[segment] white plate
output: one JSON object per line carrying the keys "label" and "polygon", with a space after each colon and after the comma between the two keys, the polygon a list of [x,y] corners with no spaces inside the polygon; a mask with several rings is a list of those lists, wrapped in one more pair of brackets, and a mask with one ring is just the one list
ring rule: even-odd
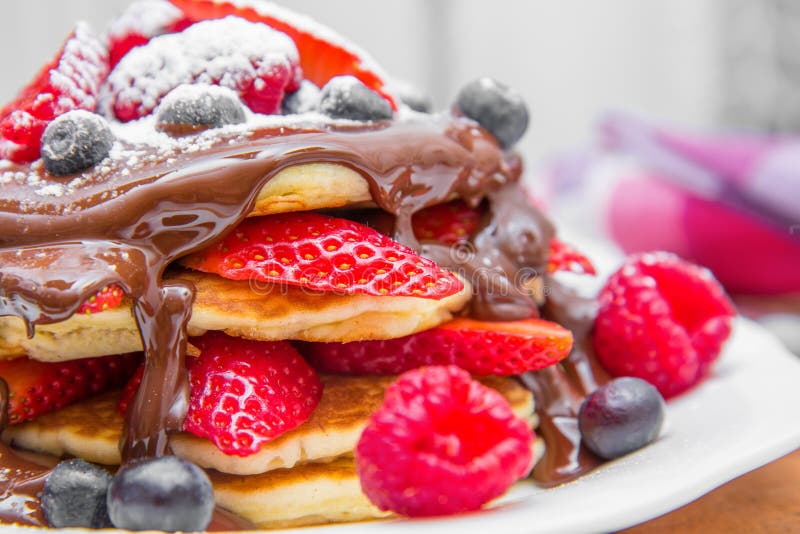
{"label": "white plate", "polygon": [[605,532],[625,528],[666,513],[692,501],[722,484],[800,447],[800,423],[796,413],[800,403],[800,361],[764,330],[751,322],[740,320],[712,376],[698,388],[668,403],[666,425],[661,437],[648,447],[611,463],[572,483],[549,490],[539,489],[528,483],[520,484],[493,509],[454,518],[430,520],[401,520],[307,528],[290,532],[305,534],[319,533],[382,534],[412,531],[416,534],[452,532],[462,534]]}

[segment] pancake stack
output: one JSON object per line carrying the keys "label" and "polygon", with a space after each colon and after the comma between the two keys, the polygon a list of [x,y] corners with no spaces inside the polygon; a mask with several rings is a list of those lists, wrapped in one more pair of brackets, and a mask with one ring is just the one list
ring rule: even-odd
{"label": "pancake stack", "polygon": [[[303,423],[277,435],[249,454],[228,454],[210,439],[184,430],[183,419],[189,394],[185,360],[204,357],[203,340],[209,333],[257,342],[287,343],[303,355],[360,349],[379,358],[379,345],[436,331],[464,327],[472,334],[529,337],[531,363],[499,373],[470,367],[468,350],[453,362],[472,371],[483,385],[500,392],[514,413],[534,430],[538,423],[532,394],[513,375],[536,370],[567,356],[572,338],[561,328],[558,349],[537,345],[536,333],[522,328],[560,328],[538,318],[546,273],[582,264],[571,254],[561,265],[552,258],[553,228],[519,184],[523,164],[512,148],[527,126],[527,109],[510,89],[486,79],[465,88],[453,109],[435,115],[398,90],[363,52],[308,20],[262,2],[189,1],[140,2],[115,23],[106,41],[110,74],[100,73],[94,105],[89,110],[103,117],[114,140],[98,161],[64,173],[48,142],[50,131],[62,117],[40,119],[49,126],[41,142],[42,159],[24,155],[22,138],[0,140],[0,373],[10,387],[10,422],[1,437],[14,448],[56,457],[76,457],[112,468],[141,457],[175,454],[205,468],[214,486],[216,505],[262,529],[389,516],[362,493],[353,453],[370,416],[379,410],[387,387],[416,364],[392,361],[378,372],[337,368],[310,357],[322,384],[322,397]],[[114,379],[88,393],[41,403],[35,414],[20,404],[12,372],[33,360],[53,365],[128,354]],[[279,78],[275,65],[295,70],[283,82],[277,102],[201,73],[205,65],[247,44],[236,43],[229,32],[268,31],[282,35],[271,37],[287,63],[273,63],[267,84]],[[326,239],[344,234],[286,235],[285,242],[309,239],[320,256],[291,249],[292,258],[269,236],[254,255],[249,232],[287,227],[309,215],[333,227],[355,228],[362,238],[331,245]],[[189,102],[194,87],[227,86],[222,98],[233,95],[240,114],[219,123],[201,113],[174,111],[166,102]],[[162,57],[186,98],[145,92],[147,98],[129,97],[159,72],[147,72],[150,55],[177,48],[186,58]],[[379,251],[386,266],[363,275],[363,281],[345,277],[355,267],[335,254],[365,245]],[[221,39],[212,57],[179,49],[183,41]],[[37,515],[15,516],[0,502],[0,519],[37,524]],[[140,47],[120,50],[135,27]],[[131,379],[127,408],[120,405],[120,387]],[[286,274],[314,264],[313,277]],[[323,272],[316,261],[324,258],[335,272]],[[428,361],[420,344],[413,358]],[[160,16],[141,17],[143,5]],[[10,105],[40,118],[18,101]],[[138,362],[143,361],[139,377],[131,377]],[[88,40],[79,28],[71,39]],[[537,458],[544,443],[535,441]]]}

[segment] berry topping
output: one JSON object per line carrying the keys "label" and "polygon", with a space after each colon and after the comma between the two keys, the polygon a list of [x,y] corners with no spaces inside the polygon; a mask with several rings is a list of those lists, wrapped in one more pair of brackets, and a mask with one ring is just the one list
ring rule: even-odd
{"label": "berry topping", "polygon": [[109,154],[115,139],[106,120],[98,115],[87,111],[80,110],[69,112],[58,117],[48,125],[42,138],[41,152],[45,167],[51,174],[58,176],[70,175],[90,168],[100,162]]}
{"label": "berry topping", "polygon": [[580,408],[578,419],[582,443],[599,456],[606,459],[614,459],[645,446],[657,438],[663,422],[665,405],[663,398],[655,388],[647,382],[637,378],[623,377],[618,378],[599,388],[585,398]]}
{"label": "berry topping", "polygon": [[461,291],[464,285],[456,276],[443,270],[433,262],[419,256],[412,250],[361,224],[312,212],[273,215],[247,219],[219,244],[181,260],[186,266],[235,280],[255,280],[272,283],[296,285],[319,291],[330,291],[345,294],[365,294],[379,296],[412,296],[424,298],[441,299]]}
{"label": "berry topping", "polygon": [[320,90],[317,86],[307,80],[303,80],[298,90],[286,96],[282,105],[282,111],[284,115],[295,114],[299,114],[317,111],[319,106]]}
{"label": "berry topping", "polygon": [[7,382],[9,389],[9,424],[21,423],[35,418],[40,415],[54,411],[81,399],[120,387],[129,379],[139,362],[139,355],[129,354],[127,355],[75,360],[60,362],[42,362],[25,358],[0,361],[0,376]]}
{"label": "berry topping", "polygon": [[322,393],[322,384],[314,371],[288,342],[261,342],[229,337],[215,331],[191,342],[201,350],[199,358],[190,358],[188,364],[190,377],[191,397],[184,429],[196,435],[209,438],[223,452],[231,455],[246,456],[257,452],[265,443],[305,422],[319,403]]}
{"label": "berry topping", "polygon": [[398,339],[344,343],[308,343],[300,345],[303,353],[315,368],[323,372],[346,374],[397,374],[426,365],[456,365],[476,375],[516,375],[541,369],[562,360],[569,354],[573,341],[571,332],[554,323],[539,319],[530,319],[508,322],[483,322],[465,318],[458,318],[435,328]]}
{"label": "berry topping", "polygon": [[367,87],[354,76],[338,76],[331,79],[322,89],[320,97],[319,110],[324,114],[336,119],[347,119],[357,121],[372,121],[391,120],[394,114],[389,103],[378,94]]}
{"label": "berry topping", "polygon": [[719,284],[707,270],[683,261],[675,255],[663,253],[637,255],[630,257],[620,269],[612,275],[600,294],[598,315],[595,324],[593,343],[600,362],[614,376],[632,376],[644,379],[654,385],[666,399],[689,389],[705,377],[730,333],[735,310]]}
{"label": "berry topping", "polygon": [[192,463],[173,455],[142,460],[123,466],[114,477],[109,488],[107,498],[109,514],[114,527],[127,530],[154,530],[170,532],[180,531],[189,532],[204,531],[210,522],[214,509],[214,495],[211,483],[204,471]]}
{"label": "berry topping", "polygon": [[142,362],[131,377],[122,390],[117,405],[117,409],[120,414],[124,416],[126,415],[129,406],[137,392],[143,378],[144,370],[144,362]]}
{"label": "berry topping", "polygon": [[77,110],[96,111],[99,88],[108,73],[108,62],[105,48],[85,25],[79,24],[66,41],[52,62],[45,66],[19,94],[16,99],[0,110],[0,157],[19,163],[31,162],[39,157],[42,136],[49,122],[68,111]]}
{"label": "berry topping", "polygon": [[363,491],[377,507],[408,516],[429,516],[453,514],[477,509],[505,492],[514,482],[528,473],[533,464],[531,448],[534,436],[526,422],[514,415],[507,401],[497,392],[473,380],[466,371],[451,367],[427,367],[405,373],[387,389],[383,403],[370,419],[356,447],[356,464]]}
{"label": "berry topping", "polygon": [[107,493],[112,477],[108,472],[81,459],[72,459],[59,463],[45,481],[41,498],[42,509],[50,527],[57,528],[79,527],[97,529],[113,527],[108,515],[106,501]]}
{"label": "berry topping", "polygon": [[581,274],[596,275],[595,267],[587,257],[571,245],[570,245],[554,237],[550,240],[550,246],[547,269],[550,274],[559,271],[568,271]]}
{"label": "berry topping", "polygon": [[457,98],[457,107],[466,116],[476,121],[493,135],[502,147],[508,149],[518,142],[526,131],[529,119],[527,106],[519,94],[507,86],[491,78],[481,78],[470,83],[463,88]]}
{"label": "berry topping", "polygon": [[77,313],[89,315],[93,313],[97,313],[111,309],[117,308],[121,303],[124,296],[123,290],[115,284],[112,284],[103,288],[96,294],[82,304]]}
{"label": "berry topping", "polygon": [[279,112],[284,93],[296,90],[299,84],[299,72],[297,53],[294,43],[285,35],[262,24],[252,23],[235,17],[197,23],[180,33],[157,36],[142,46],[133,49],[123,58],[110,74],[104,92],[106,103],[119,120],[129,121],[148,115],[157,107],[162,98],[179,85],[186,84],[220,85],[236,92],[251,110],[258,113],[273,114]]}
{"label": "berry topping", "polygon": [[417,238],[424,241],[436,241],[450,245],[464,242],[470,239],[479,226],[481,215],[481,209],[471,207],[461,200],[456,200],[449,202],[432,206],[415,213],[412,220],[414,233]]}
{"label": "berry topping", "polygon": [[263,23],[289,36],[296,44],[304,77],[319,87],[324,86],[332,77],[340,75],[353,75],[369,88],[379,93],[396,109],[395,101],[385,88],[385,76],[381,70],[367,54],[350,43],[331,29],[317,23],[309,18],[268,2],[253,2],[214,0],[170,0],[172,4],[180,8],[186,17],[194,21],[222,18],[229,15],[237,16],[250,21]]}
{"label": "berry topping", "polygon": [[174,125],[190,127],[196,131],[204,129],[221,127],[226,125],[243,123],[246,119],[244,109],[236,93],[224,87],[204,85],[180,85],[165,96],[158,108],[157,115],[157,124],[162,125]]}
{"label": "berry topping", "polygon": [[191,23],[179,9],[166,0],[138,0],[130,5],[123,14],[112,23],[108,32],[108,44],[110,65],[112,69],[132,48],[146,44],[152,38],[159,35],[181,31]]}

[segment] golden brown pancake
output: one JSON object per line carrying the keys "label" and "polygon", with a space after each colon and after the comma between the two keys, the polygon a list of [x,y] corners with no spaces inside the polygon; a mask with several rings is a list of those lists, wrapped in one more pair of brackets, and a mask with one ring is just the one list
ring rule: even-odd
{"label": "golden brown pancake", "polygon": [[[469,300],[471,291],[468,285],[459,293],[438,301],[413,297],[393,297],[312,293],[296,286],[272,287],[270,291],[245,281],[233,281],[211,274],[180,270],[171,274],[169,278],[191,281],[197,290],[189,327],[190,335],[200,335],[209,330],[221,330],[232,336],[261,340],[291,340],[341,342],[397,338],[434,327],[451,319],[453,313],[463,308]],[[26,355],[42,361],[60,361],[142,351],[141,341],[131,310],[131,303],[126,300],[120,308],[89,315],[76,314],[65,322],[37,326],[35,337],[28,339],[23,321],[15,317],[0,317],[0,358],[11,358]]]}

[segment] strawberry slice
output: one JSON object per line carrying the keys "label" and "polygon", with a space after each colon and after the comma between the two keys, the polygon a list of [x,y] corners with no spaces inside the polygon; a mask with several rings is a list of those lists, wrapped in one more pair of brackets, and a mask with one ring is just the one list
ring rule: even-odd
{"label": "strawberry slice", "polygon": [[466,318],[457,318],[438,327],[408,336],[391,340],[342,343],[297,343],[299,349],[314,367],[322,372],[346,374],[397,374],[423,366],[436,365],[456,365],[478,376],[493,375],[508,376],[538,370],[558,362],[568,355],[574,342],[571,332],[555,323],[539,319],[529,319],[506,322],[484,322]]}
{"label": "strawberry slice", "polygon": [[191,20],[196,21],[220,18],[233,15],[255,22],[260,22],[286,34],[295,42],[300,55],[300,63],[306,78],[320,87],[324,86],[332,77],[343,75],[352,75],[383,96],[391,104],[393,109],[398,109],[395,100],[386,90],[384,76],[380,69],[367,59],[365,54],[333,31],[303,16],[266,2],[253,2],[238,0],[232,2],[220,0],[169,0]]}
{"label": "strawberry slice", "polygon": [[124,355],[56,362],[42,362],[26,358],[0,361],[0,376],[7,382],[9,389],[9,424],[18,424],[64,407],[77,401],[122,386],[129,378],[140,362],[141,354],[128,354]]}
{"label": "strawberry slice", "polygon": [[129,406],[137,392],[143,378],[144,370],[145,369],[144,362],[142,362],[125,385],[122,391],[116,407],[119,413],[124,416],[126,415]]}
{"label": "strawberry slice", "polygon": [[481,209],[471,207],[462,200],[455,200],[450,202],[432,206],[415,213],[412,220],[414,232],[418,239],[428,241],[436,241],[449,245],[462,243],[468,240],[477,229],[480,221]]}
{"label": "strawberry slice", "polygon": [[110,66],[112,70],[126,54],[133,48],[146,44],[153,37],[164,34],[182,31],[192,23],[178,8],[166,0],[140,0],[130,5],[121,16],[114,20],[108,31],[108,45]]}
{"label": "strawberry slice", "polygon": [[554,237],[551,241],[547,268],[549,273],[553,273],[559,271],[568,271],[580,274],[596,275],[596,271],[591,261],[583,254],[571,245],[565,243]]}
{"label": "strawberry slice", "polygon": [[352,221],[310,212],[273,215],[248,219],[218,244],[186,258],[181,262],[186,266],[234,280],[256,280],[270,283],[295,285],[318,291],[328,291],[343,294],[363,294],[379,296],[411,296],[438,300],[462,291],[464,284],[456,276],[444,270],[432,261],[421,257],[413,251],[370,228]]}
{"label": "strawberry slice", "polygon": [[111,309],[117,308],[121,303],[124,296],[123,290],[115,284],[104,287],[97,293],[82,304],[77,313],[89,315],[93,313],[97,313]]}
{"label": "strawberry slice", "polygon": [[188,359],[191,393],[189,408],[184,425],[185,430],[199,436],[209,438],[223,452],[230,455],[247,456],[256,452],[266,443],[278,436],[295,428],[307,420],[318,404],[322,395],[322,383],[314,371],[288,342],[259,342],[230,337],[218,332],[212,332],[192,341],[201,351],[200,357]]}
{"label": "strawberry slice", "polygon": [[80,23],[68,37],[53,61],[46,65],[18,95],[15,100],[0,109],[0,158],[8,159],[17,163],[27,163],[40,157],[41,136],[49,122],[68,111],[77,110],[95,111],[100,86],[108,74],[108,60],[106,48],[91,32],[87,26]]}

